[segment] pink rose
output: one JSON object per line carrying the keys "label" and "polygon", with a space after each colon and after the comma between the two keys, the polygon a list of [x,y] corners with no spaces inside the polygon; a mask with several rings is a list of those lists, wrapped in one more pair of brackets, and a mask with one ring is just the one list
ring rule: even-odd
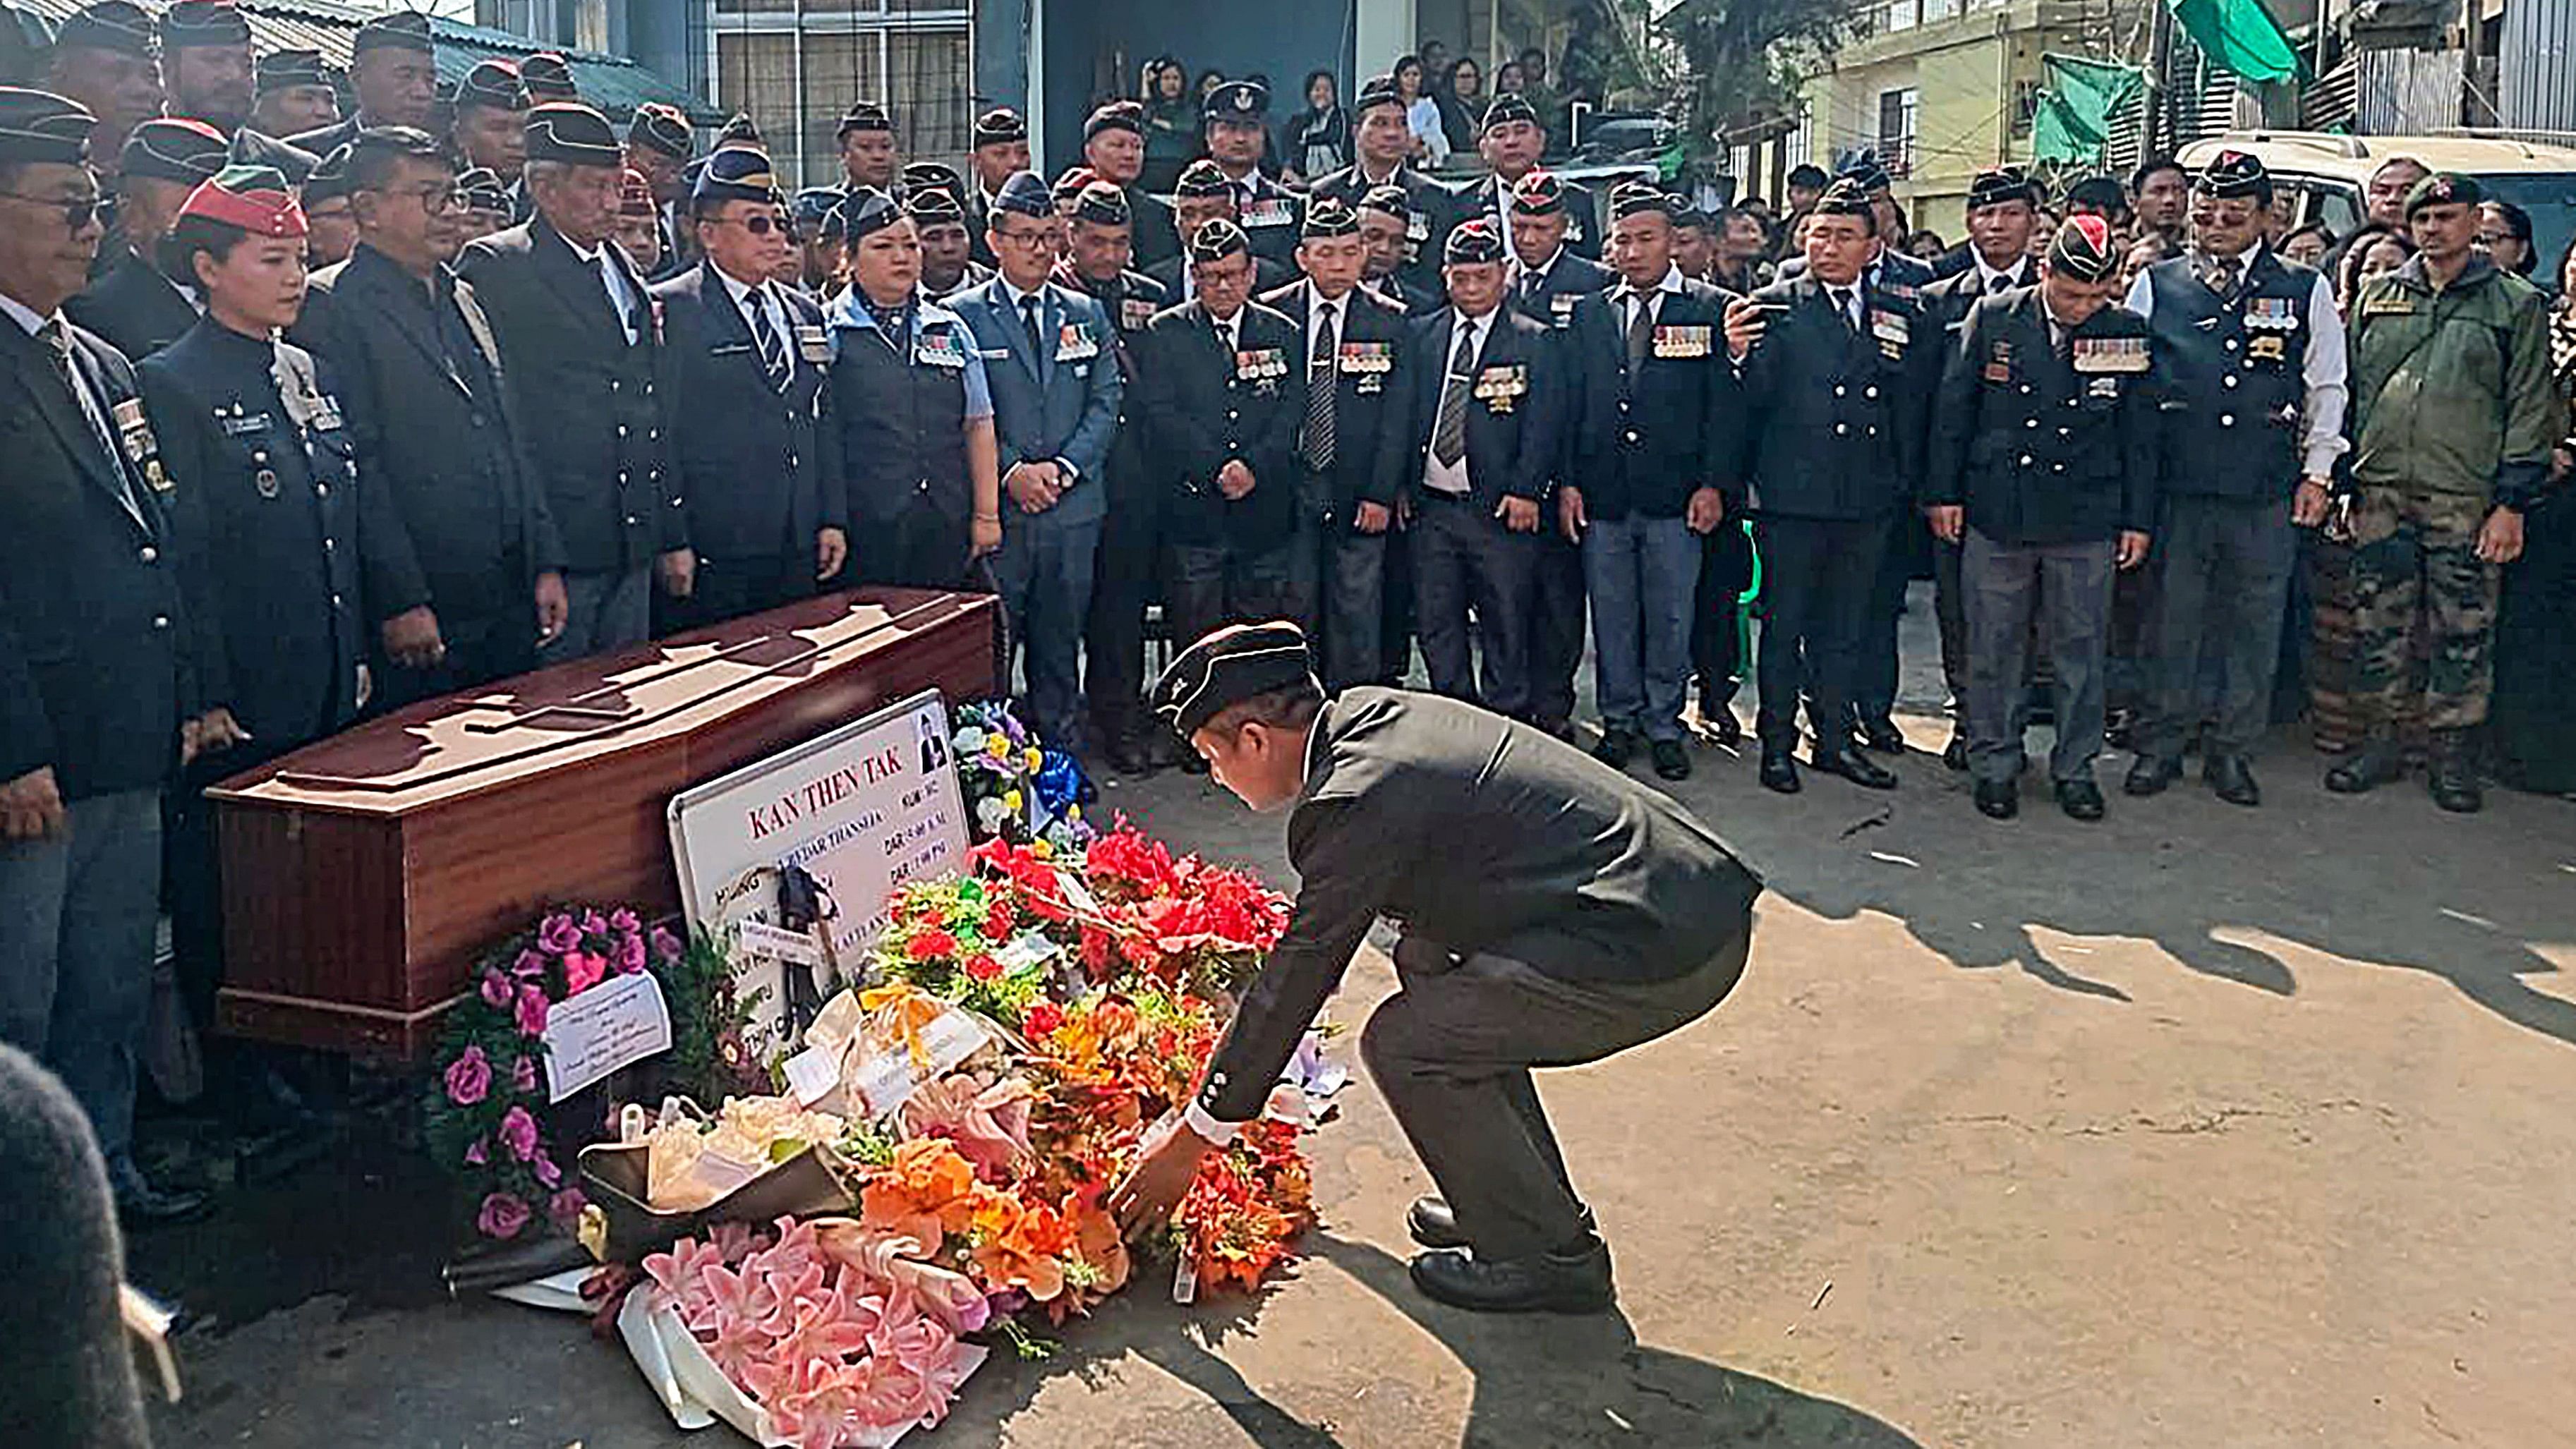
{"label": "pink rose", "polygon": [[496,1010],[509,1010],[514,999],[514,985],[508,976],[497,969],[484,974],[480,986],[480,995],[485,1003]]}
{"label": "pink rose", "polygon": [[533,1093],[538,1086],[538,1069],[536,1059],[530,1056],[522,1055],[516,1059],[513,1069],[513,1087],[516,1092],[523,1095]]}
{"label": "pink rose", "polygon": [[577,948],[581,943],[581,930],[570,915],[559,913],[547,918],[540,930],[539,945],[548,952],[558,955]]}
{"label": "pink rose", "polygon": [[683,953],[683,945],[678,935],[664,927],[656,926],[651,933],[650,948],[654,957],[666,963],[677,961]]}
{"label": "pink rose", "polygon": [[643,970],[646,965],[646,944],[641,936],[629,935],[619,941],[614,958],[617,969],[622,974],[631,974]]}
{"label": "pink rose", "polygon": [[485,1139],[479,1137],[464,1151],[463,1160],[468,1165],[480,1167],[487,1163],[488,1157]]}
{"label": "pink rose", "polygon": [[534,984],[524,984],[519,988],[515,1012],[516,1024],[523,1034],[533,1037],[542,1035],[546,1029],[549,1008],[546,994]]}
{"label": "pink rose", "polygon": [[607,919],[610,929],[622,935],[632,935],[639,931],[641,924],[633,910],[621,907],[612,912]]}
{"label": "pink rose", "polygon": [[498,1137],[518,1161],[527,1162],[536,1156],[539,1130],[534,1118],[523,1107],[513,1105],[505,1114],[498,1129]]}
{"label": "pink rose", "polygon": [[607,973],[607,961],[601,956],[583,951],[576,951],[566,955],[564,962],[568,995],[577,995],[597,984]]}
{"label": "pink rose", "polygon": [[555,1193],[548,1203],[548,1215],[558,1226],[570,1230],[578,1220],[587,1203],[585,1195],[577,1188],[567,1187]]}
{"label": "pink rose", "polygon": [[606,920],[595,908],[586,912],[580,923],[580,930],[584,936],[595,936],[605,934],[608,928]]}
{"label": "pink rose", "polygon": [[532,1163],[532,1172],[541,1184],[551,1190],[561,1186],[562,1176],[560,1170],[550,1157],[540,1155]]}
{"label": "pink rose", "polygon": [[491,1084],[491,1065],[480,1047],[469,1045],[447,1068],[444,1079],[445,1090],[451,1102],[459,1106],[472,1106],[484,1100]]}
{"label": "pink rose", "polygon": [[519,953],[512,966],[513,975],[522,980],[543,978],[547,962],[546,956],[530,948]]}
{"label": "pink rose", "polygon": [[525,1228],[531,1216],[528,1205],[516,1195],[494,1191],[483,1200],[476,1222],[477,1229],[487,1236],[497,1239],[513,1238]]}

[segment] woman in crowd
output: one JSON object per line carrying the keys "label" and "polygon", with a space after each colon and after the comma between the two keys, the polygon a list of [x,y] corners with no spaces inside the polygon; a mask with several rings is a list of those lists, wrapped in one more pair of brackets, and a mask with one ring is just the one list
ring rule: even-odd
{"label": "woman in crowd", "polygon": [[1461,56],[1450,64],[1444,84],[1435,96],[1449,150],[1454,155],[1472,155],[1477,152],[1487,98],[1484,92],[1481,68],[1473,58]]}
{"label": "woman in crowd", "polygon": [[2312,222],[2292,230],[2281,241],[2279,251],[2284,258],[2304,266],[2316,267],[2333,244],[2333,234],[2323,223]]}
{"label": "woman in crowd", "polygon": [[[2350,696],[2354,651],[2354,602],[2351,592],[2352,551],[2349,531],[2338,515],[2330,515],[2324,527],[2305,533],[2303,576],[2296,594],[2311,616],[2303,630],[2294,622],[2294,636],[2309,640],[2303,672],[2308,694],[2311,739],[2316,749],[2327,754],[2349,753],[2362,736],[2364,726],[2354,709]],[[2370,278],[2402,266],[2415,250],[2405,235],[2375,222],[2356,231],[2345,250],[2334,287],[2339,309],[2349,318],[2361,285]],[[2413,721],[2400,721],[2401,734],[2411,738],[2421,733]]]}
{"label": "woman in crowd", "polygon": [[[2495,641],[2495,676],[2490,719],[2495,758],[2500,777],[2517,788],[2576,796],[2576,425],[2576,414],[2561,419],[2567,435],[2553,451],[2551,486],[2524,516],[2524,554],[2505,569]],[[2576,243],[2571,243],[2554,272],[2559,295],[2551,316],[2550,347],[2552,369],[2562,402],[2576,400]]]}
{"label": "woman in crowd", "polygon": [[1507,61],[1498,68],[1495,75],[1494,90],[1497,96],[1524,93],[1526,84],[1524,71],[1518,61]]}
{"label": "woman in crowd", "polygon": [[1181,170],[1201,154],[1200,105],[1190,96],[1187,70],[1171,56],[1158,56],[1144,65],[1140,90],[1146,114],[1146,160],[1138,183],[1149,192],[1170,192]]}
{"label": "woman in crowd", "polygon": [[2512,202],[2488,199],[2481,207],[2479,242],[2497,268],[2545,285],[2535,274],[2537,262],[2533,239],[2533,223],[2527,211]]}
{"label": "woman in crowd", "polygon": [[1281,148],[1282,160],[1291,177],[1313,181],[1352,164],[1354,155],[1349,114],[1339,102],[1337,80],[1329,69],[1317,69],[1308,74],[1304,88],[1306,108],[1286,121]]}
{"label": "woman in crowd", "polygon": [[1418,56],[1406,55],[1396,61],[1392,74],[1400,100],[1405,103],[1408,128],[1414,139],[1414,159],[1419,165],[1436,168],[1446,163],[1449,147],[1437,102],[1426,90],[1426,75],[1423,63]]}

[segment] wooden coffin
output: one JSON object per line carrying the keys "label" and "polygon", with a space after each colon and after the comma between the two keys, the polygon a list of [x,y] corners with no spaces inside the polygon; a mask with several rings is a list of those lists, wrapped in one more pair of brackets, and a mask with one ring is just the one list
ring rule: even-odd
{"label": "wooden coffin", "polygon": [[993,604],[985,596],[870,588],[829,596],[408,707],[234,777],[214,790],[225,912],[227,974],[218,1017],[227,1034],[376,1056],[416,1057],[435,1041],[440,1014],[464,991],[475,955],[526,925],[544,904],[569,900],[628,903],[658,915],[680,907],[664,812],[671,796],[930,687],[956,700],[988,695],[993,683]]}

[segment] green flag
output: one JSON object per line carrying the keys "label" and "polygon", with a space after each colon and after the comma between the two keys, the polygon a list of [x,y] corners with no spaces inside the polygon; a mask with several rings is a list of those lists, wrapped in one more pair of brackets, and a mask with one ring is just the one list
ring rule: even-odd
{"label": "green flag", "polygon": [[2166,0],[2177,21],[2213,64],[2248,81],[2276,82],[2294,79],[2304,70],[2300,57],[2260,0]]}
{"label": "green flag", "polygon": [[2113,117],[2145,88],[2144,73],[2133,67],[2051,54],[2044,57],[2046,83],[2038,94],[2033,123],[2033,160],[2099,164],[2109,136]]}

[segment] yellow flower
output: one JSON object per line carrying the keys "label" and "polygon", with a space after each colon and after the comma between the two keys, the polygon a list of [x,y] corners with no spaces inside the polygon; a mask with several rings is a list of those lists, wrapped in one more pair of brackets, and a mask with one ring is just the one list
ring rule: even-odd
{"label": "yellow flower", "polygon": [[1025,752],[1025,767],[1030,771],[1034,772],[1042,769],[1044,765],[1044,758],[1042,750],[1032,745]]}
{"label": "yellow flower", "polygon": [[1050,842],[1042,838],[1032,841],[1030,848],[1032,855],[1041,860],[1048,860],[1052,858],[1054,851]]}
{"label": "yellow flower", "polygon": [[1024,807],[1024,798],[1021,791],[1015,789],[1006,792],[1003,797],[1003,802],[1007,810],[1013,813],[1019,813]]}
{"label": "yellow flower", "polygon": [[986,747],[987,751],[996,761],[1007,760],[1012,752],[1009,740],[1003,734],[996,732],[988,737]]}

